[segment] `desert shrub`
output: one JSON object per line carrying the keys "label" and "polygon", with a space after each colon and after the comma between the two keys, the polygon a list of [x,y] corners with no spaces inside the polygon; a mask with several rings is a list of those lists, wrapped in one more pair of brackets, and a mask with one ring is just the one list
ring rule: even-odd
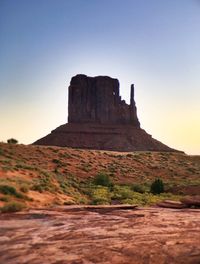
{"label": "desert shrub", "polygon": [[88,163],[83,163],[79,168],[84,171],[87,172],[89,172],[91,169],[91,165]]}
{"label": "desert shrub", "polygon": [[2,166],[2,170],[5,171],[12,171],[13,169],[13,167],[9,165],[5,165],[7,166]]}
{"label": "desert shrub", "polygon": [[54,153],[58,153],[60,151],[58,149],[54,149],[52,150]]}
{"label": "desert shrub", "polygon": [[137,184],[133,184],[131,187],[131,190],[135,192],[142,193],[140,194],[145,193],[145,187],[142,185]]}
{"label": "desert shrub", "polygon": [[122,201],[126,199],[132,199],[133,195],[133,190],[132,192],[129,186],[121,186],[117,185],[113,187],[112,198],[112,200],[117,200]]}
{"label": "desert shrub", "polygon": [[163,179],[159,179],[159,178],[157,179],[152,183],[150,188],[150,192],[154,194],[159,194],[164,192],[164,184],[162,180]]}
{"label": "desert shrub", "polygon": [[25,207],[25,204],[17,202],[10,202],[8,203],[2,207],[0,208],[2,209],[0,209],[2,213],[17,212],[22,210],[25,209],[26,205]]}
{"label": "desert shrub", "polygon": [[14,195],[14,197],[17,193],[16,189],[14,187],[7,185],[0,185],[0,193],[7,195]]}
{"label": "desert shrub", "polygon": [[5,196],[1,197],[0,196],[0,201],[7,202],[10,200],[9,197]]}
{"label": "desert shrub", "polygon": [[59,173],[59,171],[58,167],[59,166],[55,167],[54,172],[55,174]]}
{"label": "desert shrub", "polygon": [[91,200],[92,198],[92,204],[98,205],[99,204],[110,204],[111,200],[111,198],[109,190],[107,187],[100,187],[100,186],[93,190],[91,197],[92,195]]}
{"label": "desert shrub", "polygon": [[0,193],[7,195],[11,195],[16,197],[17,198],[22,199],[26,198],[24,195],[16,190],[15,187],[7,185],[0,185]]}
{"label": "desert shrub", "polygon": [[77,203],[75,201],[71,200],[66,200],[68,201],[64,201],[63,205],[75,205]]}
{"label": "desert shrub", "polygon": [[20,164],[16,164],[15,167],[15,168],[20,169],[34,170],[38,170],[38,168],[34,166],[29,165],[22,163],[18,163]]}
{"label": "desert shrub", "polygon": [[19,141],[13,138],[11,138],[7,140],[7,143],[12,144],[17,144],[18,142]]}
{"label": "desert shrub", "polygon": [[52,174],[46,171],[40,171],[41,174],[40,175],[39,179],[37,179],[37,180],[31,187],[32,190],[37,191],[41,193],[45,191],[48,191],[53,193],[58,192],[58,188],[53,182],[52,178]]}
{"label": "desert shrub", "polygon": [[4,153],[3,148],[2,150],[0,147],[0,155],[2,155],[3,157]]}
{"label": "desert shrub", "polygon": [[72,156],[70,154],[66,153],[59,153],[59,157],[64,158],[71,158]]}
{"label": "desert shrub", "polygon": [[41,193],[45,191],[49,191],[49,189],[47,185],[43,184],[34,184],[31,189],[34,191],[37,191]]}
{"label": "desert shrub", "polygon": [[94,182],[95,185],[98,185],[110,187],[113,185],[111,180],[109,176],[107,174],[103,173],[98,173],[95,177],[93,182]]}
{"label": "desert shrub", "polygon": [[79,198],[77,202],[79,203],[77,204],[88,204],[88,199],[86,197],[83,197]]}
{"label": "desert shrub", "polygon": [[128,204],[135,204],[141,206],[147,206],[152,205],[156,203],[162,199],[158,196],[160,195],[154,195],[150,193],[146,193],[142,194],[137,192],[133,192],[132,197],[130,198],[125,199],[124,198],[123,203]]}
{"label": "desert shrub", "polygon": [[131,158],[133,157],[133,154],[130,154],[130,153],[126,155],[126,157]]}
{"label": "desert shrub", "polygon": [[61,164],[61,161],[58,159],[52,159],[52,162],[56,164]]}
{"label": "desert shrub", "polygon": [[27,185],[23,185],[20,187],[20,191],[24,193],[27,193],[29,191],[29,187]]}
{"label": "desert shrub", "polygon": [[66,187],[67,187],[68,190],[69,187],[73,187],[75,189],[79,189],[80,187],[80,183],[79,179],[74,176],[73,174],[69,173],[66,174],[68,175],[61,174],[61,173],[56,175],[57,180],[59,183],[61,188]]}

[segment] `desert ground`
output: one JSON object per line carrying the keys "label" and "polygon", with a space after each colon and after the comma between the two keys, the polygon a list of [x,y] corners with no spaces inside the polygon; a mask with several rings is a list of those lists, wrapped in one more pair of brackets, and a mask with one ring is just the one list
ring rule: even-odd
{"label": "desert ground", "polygon": [[[176,201],[188,196],[194,197],[200,193],[200,156],[190,156],[183,153],[153,152],[135,152],[125,153],[53,147],[31,146],[0,143],[0,263],[4,264],[41,263],[55,263],[59,264],[78,263],[177,263],[200,263],[200,208],[191,208],[175,209],[157,207],[162,200],[168,199]],[[164,182],[165,190],[163,194],[151,194],[150,189],[151,184],[156,178],[160,178]],[[108,186],[99,186],[93,182],[97,174],[107,175],[113,184]],[[116,206],[125,204],[137,205],[137,207],[122,209]],[[87,205],[92,203],[93,207]]]}
{"label": "desert ground", "polygon": [[23,264],[27,263],[36,264],[46,263],[63,264],[79,264],[83,263],[90,264],[94,263],[139,264],[143,263],[176,264],[200,264],[200,209],[184,209],[144,208],[125,210],[97,209],[86,209],[79,207],[68,206],[47,210],[31,210],[27,212],[22,212],[14,214],[4,214],[0,215],[0,263],[17,264]]}
{"label": "desert ground", "polygon": [[[117,196],[118,192],[124,192],[118,198],[123,203],[134,203],[140,200],[139,193],[130,193],[129,187],[135,184],[147,191],[151,183],[157,178],[161,178],[165,185],[166,193],[159,199],[168,198],[178,200],[180,195],[196,195],[200,193],[200,156],[190,156],[182,153],[156,152],[134,152],[126,153],[106,151],[101,151],[39,146],[30,146],[0,143],[0,185],[12,186],[16,189],[14,194],[0,193],[0,206],[4,206],[8,202],[16,201],[22,202],[28,207],[39,207],[68,204],[83,204],[92,203],[95,196],[105,193],[103,203],[117,203]],[[99,173],[103,173],[108,175],[112,181],[117,187],[109,198],[110,194],[106,188],[99,188],[99,193],[94,194],[88,189],[91,185],[93,178]],[[158,200],[158,196],[148,195],[145,191],[146,195],[140,205],[145,205],[145,198],[147,203],[152,204]]]}

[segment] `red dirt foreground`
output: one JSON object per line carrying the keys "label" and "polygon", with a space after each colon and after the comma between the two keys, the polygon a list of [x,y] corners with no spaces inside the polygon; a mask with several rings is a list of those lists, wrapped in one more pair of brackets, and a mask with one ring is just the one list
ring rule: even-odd
{"label": "red dirt foreground", "polygon": [[48,263],[61,264],[67,264],[116,263],[121,264],[125,263],[129,264],[150,263],[167,264],[180,263],[195,264],[200,263],[200,209],[178,209],[156,208],[134,208],[128,207],[123,209],[119,207],[93,207],[69,206],[46,210],[33,210],[12,214],[0,214],[0,264],[21,264],[25,263],[36,264],[44,264]]}

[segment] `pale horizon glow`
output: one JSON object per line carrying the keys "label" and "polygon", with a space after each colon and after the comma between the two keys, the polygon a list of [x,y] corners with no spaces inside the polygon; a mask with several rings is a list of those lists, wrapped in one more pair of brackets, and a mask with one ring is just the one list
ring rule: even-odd
{"label": "pale horizon glow", "polygon": [[167,1],[153,0],[108,0],[89,0],[85,1],[79,0],[31,0],[27,1],[23,0],[14,1],[10,0],[1,0],[0,6],[0,141],[6,142],[8,138],[16,138],[20,143],[29,144],[48,134],[57,127],[67,122],[68,87],[72,76],[82,73],[89,76],[106,75],[119,79],[120,85],[120,94],[129,104],[130,96],[130,84],[135,83],[135,98],[141,127],[154,138],[173,148],[181,150],[189,154],[200,155],[200,33],[200,2],[196,0],[171,0]]}

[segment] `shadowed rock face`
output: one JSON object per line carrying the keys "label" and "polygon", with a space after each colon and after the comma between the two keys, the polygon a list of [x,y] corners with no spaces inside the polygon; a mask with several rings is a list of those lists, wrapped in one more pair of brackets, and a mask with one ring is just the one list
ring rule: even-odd
{"label": "shadowed rock face", "polygon": [[68,109],[68,123],[61,126],[52,131],[49,135],[36,141],[34,144],[41,145],[50,145],[66,147],[107,150],[124,151],[176,151],[154,139],[141,128],[137,115],[137,111],[134,96],[134,85],[131,85],[130,104],[126,104],[124,100],[122,100],[119,91],[119,80],[104,76],[90,77],[80,74],[72,77],[69,88]]}
{"label": "shadowed rock face", "polygon": [[68,110],[69,114],[68,121],[70,123],[85,123],[108,124],[127,124],[132,125],[136,127],[141,127],[138,120],[134,98],[134,85],[131,86],[131,96],[130,105],[126,104],[124,100],[121,100],[121,96],[119,94],[119,81],[115,79],[105,76],[91,77],[87,77],[86,75],[77,75],[72,78],[69,88],[69,97]]}

